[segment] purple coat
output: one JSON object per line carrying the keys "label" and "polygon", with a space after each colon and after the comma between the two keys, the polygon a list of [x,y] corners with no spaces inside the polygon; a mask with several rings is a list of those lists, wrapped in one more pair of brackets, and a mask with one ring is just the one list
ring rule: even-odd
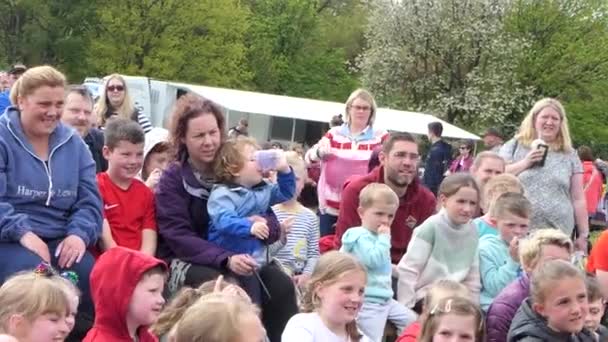
{"label": "purple coat", "polygon": [[529,296],[530,286],[529,278],[524,273],[522,275],[505,287],[493,301],[488,310],[486,318],[487,334],[487,342],[506,342],[510,326],[513,319],[522,302]]}
{"label": "purple coat", "polygon": [[[212,267],[221,270],[225,270],[227,258],[236,253],[223,249],[208,241],[209,217],[207,211],[207,202],[209,195],[210,187],[205,187],[197,180],[189,163],[185,162],[173,162],[163,173],[159,182],[155,196],[156,204],[156,214],[159,237],[158,256],[169,263],[172,259],[177,258],[185,262]],[[280,237],[280,230],[278,220],[270,208],[266,218],[271,233],[268,239],[269,244],[275,242]]]}

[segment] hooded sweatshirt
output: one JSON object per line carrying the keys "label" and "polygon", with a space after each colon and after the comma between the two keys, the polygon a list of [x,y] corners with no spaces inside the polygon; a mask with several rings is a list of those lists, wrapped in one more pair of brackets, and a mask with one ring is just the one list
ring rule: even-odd
{"label": "hooded sweatshirt", "polygon": [[529,298],[522,303],[513,320],[508,334],[507,341],[510,342],[522,341],[529,342],[543,341],[560,342],[596,342],[595,338],[592,333],[585,329],[580,332],[575,334],[558,332],[551,330],[548,326],[546,320],[532,310]]}
{"label": "hooded sweatshirt", "polygon": [[[97,261],[91,273],[91,294],[96,309],[94,325],[85,338],[83,342],[104,342],[108,341],[117,342],[133,342],[127,327],[126,318],[131,298],[136,287],[145,272],[157,266],[162,266],[166,269],[166,264],[160,260],[140,252],[131,250],[121,247],[115,247],[105,252]],[[154,342],[159,340],[148,331],[148,327],[142,326],[137,330],[139,342]]]}
{"label": "hooded sweatshirt", "polygon": [[63,238],[69,235],[77,235],[88,245],[95,243],[101,231],[102,217],[101,209],[102,205],[95,178],[95,164],[87,147],[78,134],[71,128],[59,123],[49,137],[49,149],[48,160],[44,161],[35,154],[32,146],[22,130],[19,110],[10,106],[0,120],[0,242],[18,242],[24,234],[30,231],[46,241]]}
{"label": "hooded sweatshirt", "polygon": [[144,163],[150,152],[155,146],[159,144],[164,142],[168,142],[169,137],[169,133],[167,129],[158,127],[154,127],[149,132],[145,134],[144,153]]}

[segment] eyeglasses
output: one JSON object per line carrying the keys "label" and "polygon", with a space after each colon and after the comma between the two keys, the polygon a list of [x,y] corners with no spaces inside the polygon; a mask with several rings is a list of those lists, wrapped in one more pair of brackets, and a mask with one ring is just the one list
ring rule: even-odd
{"label": "eyeglasses", "polygon": [[458,148],[461,150],[468,150],[469,148],[465,146],[463,146]]}
{"label": "eyeglasses", "polygon": [[120,92],[124,91],[124,86],[120,85],[115,85],[117,86],[108,86],[107,89],[108,91],[113,92]]}
{"label": "eyeglasses", "polygon": [[369,106],[362,106],[354,105],[350,107],[354,109],[354,110],[361,111],[366,111],[366,112],[371,110],[371,107]]}

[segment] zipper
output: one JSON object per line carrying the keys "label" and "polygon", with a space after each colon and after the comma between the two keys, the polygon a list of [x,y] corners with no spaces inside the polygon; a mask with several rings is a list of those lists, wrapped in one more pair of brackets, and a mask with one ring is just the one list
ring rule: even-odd
{"label": "zipper", "polygon": [[42,163],[46,173],[49,184],[47,198],[45,205],[47,208],[50,204],[52,193],[53,181],[52,183],[51,161],[53,153],[60,147],[69,141],[72,135],[68,136],[65,140],[60,142],[58,145],[53,148],[49,154],[48,163],[48,167],[45,162],[34,153],[29,150],[21,140],[13,131],[11,127],[11,123],[12,122],[8,121],[7,126],[8,130],[19,143],[21,147],[29,153],[33,157],[38,160]]}

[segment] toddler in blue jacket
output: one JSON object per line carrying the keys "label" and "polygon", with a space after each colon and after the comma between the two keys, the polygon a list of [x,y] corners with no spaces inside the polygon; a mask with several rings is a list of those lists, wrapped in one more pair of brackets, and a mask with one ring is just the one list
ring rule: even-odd
{"label": "toddler in blue jacket", "polygon": [[[249,138],[240,137],[225,142],[220,149],[214,168],[218,183],[211,192],[208,202],[207,208],[210,219],[209,240],[221,247],[238,254],[248,254],[254,258],[259,267],[268,263],[268,244],[271,233],[266,221],[263,217],[272,205],[288,201],[293,197],[295,190],[295,177],[287,162],[283,152],[278,150],[266,151],[260,151],[255,141]],[[257,279],[250,277],[241,277],[241,283],[256,303],[261,296]],[[277,171],[277,185],[263,179],[263,173],[268,171]]]}

